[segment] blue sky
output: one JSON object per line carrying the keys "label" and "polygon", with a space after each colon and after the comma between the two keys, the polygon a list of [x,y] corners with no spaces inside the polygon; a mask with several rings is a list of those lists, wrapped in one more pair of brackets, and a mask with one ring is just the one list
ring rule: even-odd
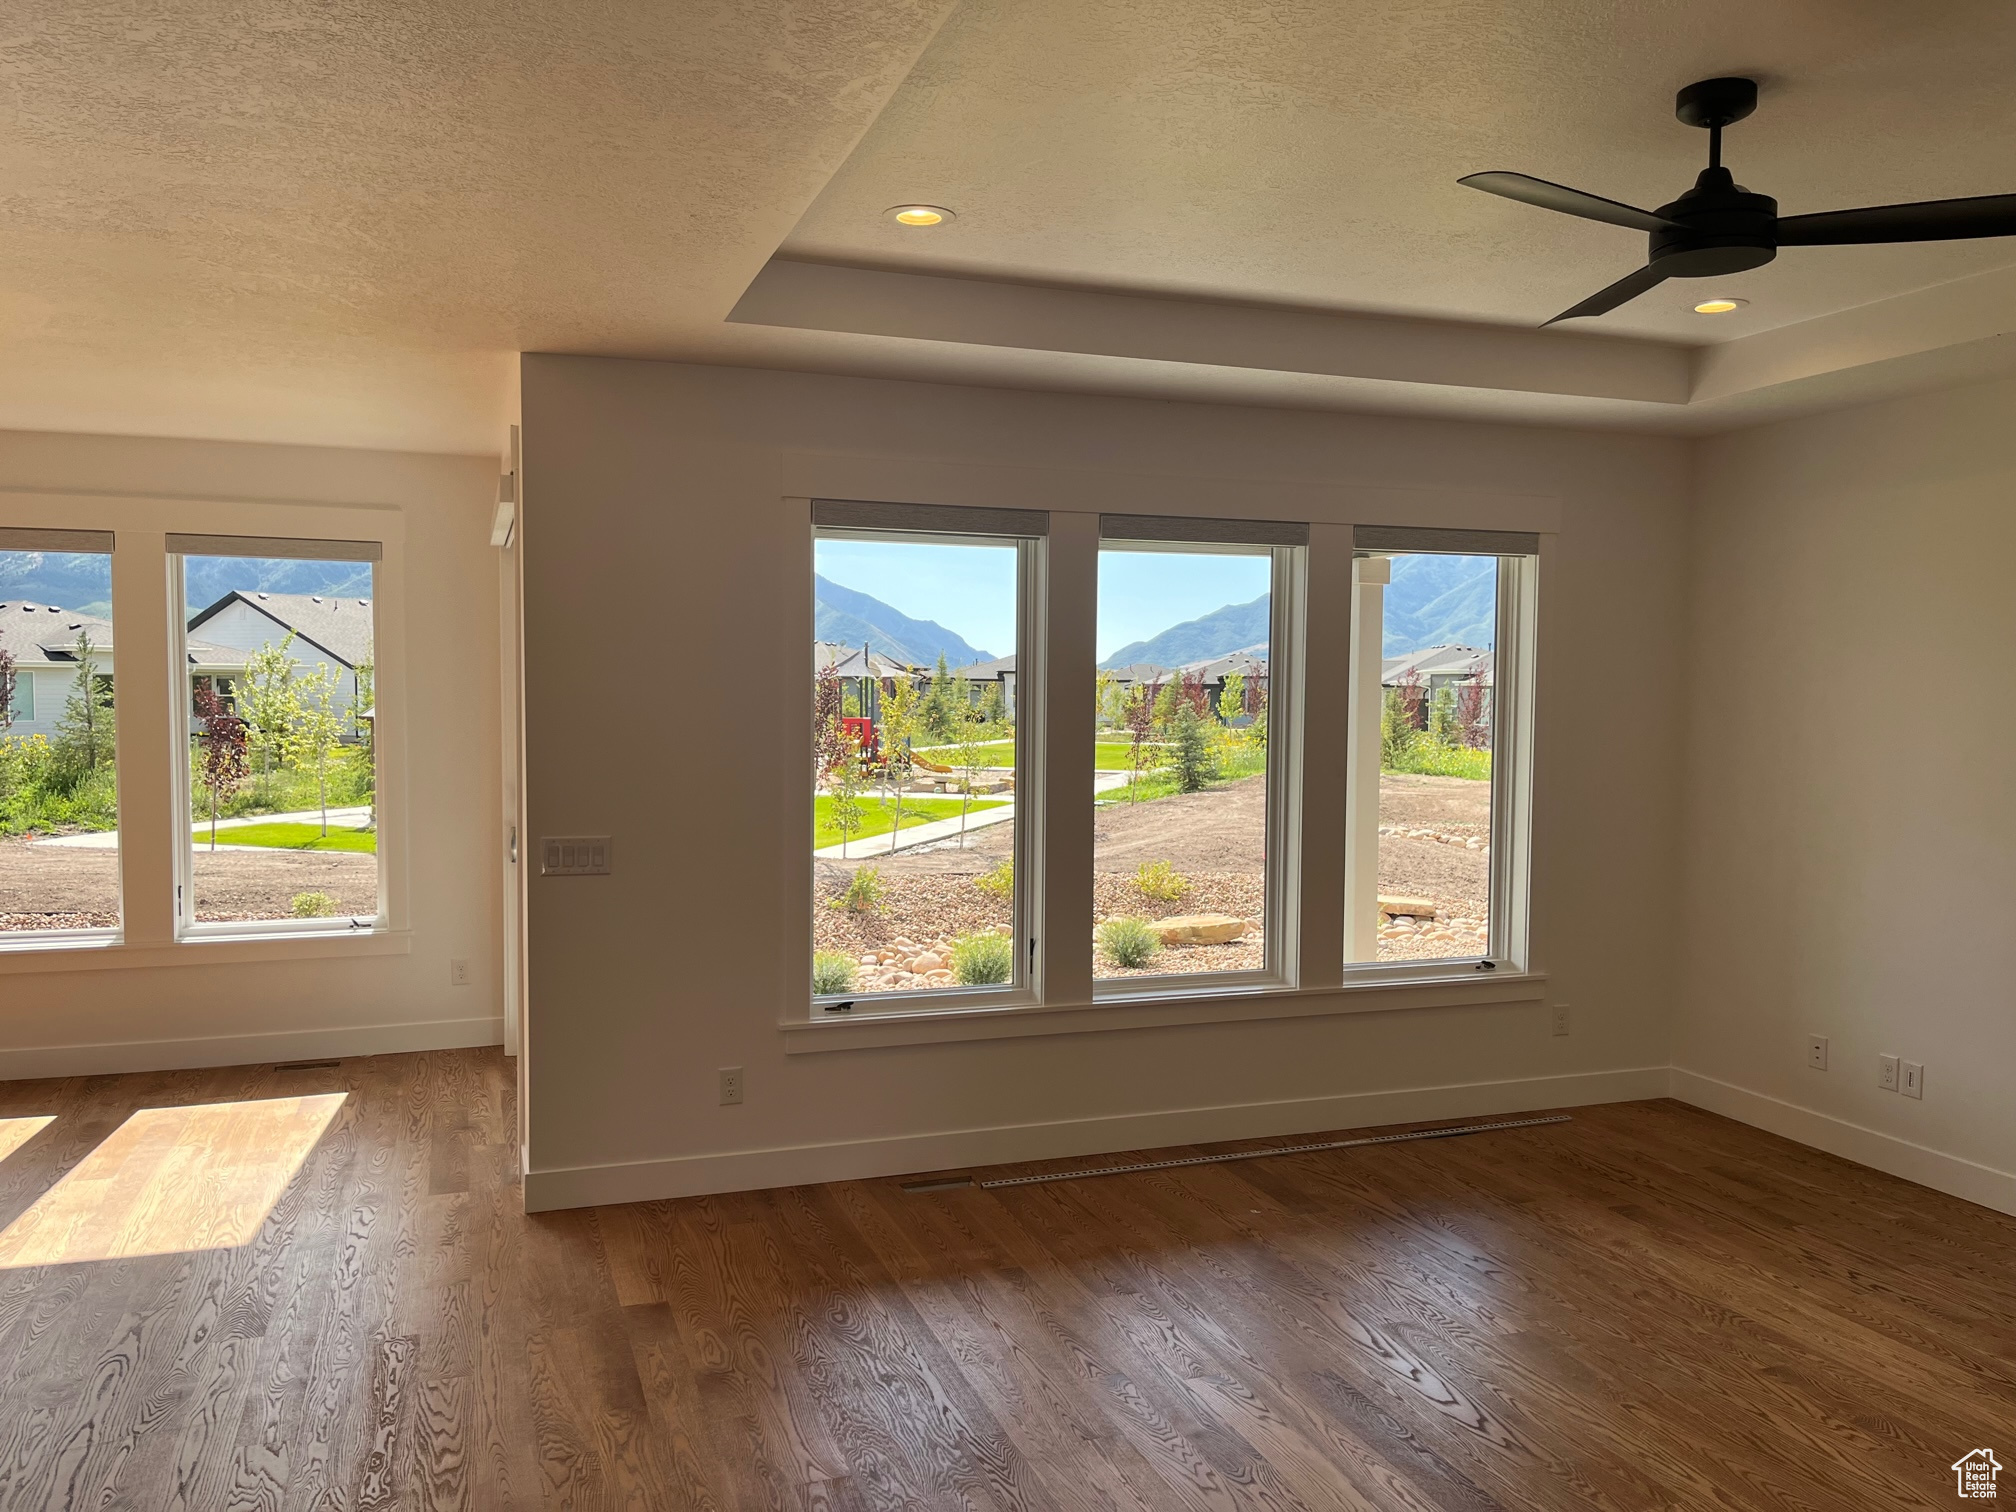
{"label": "blue sky", "polygon": [[[1004,655],[1014,648],[1014,554],[1011,548],[821,539],[815,543],[815,570],[836,582],[871,595],[914,618],[935,621],[976,645]],[[1102,551],[1095,653],[1101,660],[1124,645],[1230,604],[1247,603],[1269,590],[1270,566],[1268,557],[1156,552]]]}

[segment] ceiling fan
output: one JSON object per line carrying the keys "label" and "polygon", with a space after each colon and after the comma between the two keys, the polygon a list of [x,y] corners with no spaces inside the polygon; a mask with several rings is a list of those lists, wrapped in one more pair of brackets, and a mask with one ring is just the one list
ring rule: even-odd
{"label": "ceiling fan", "polygon": [[1475,173],[1458,180],[1461,184],[1541,208],[1649,232],[1648,264],[1543,323],[1603,315],[1670,278],[1721,277],[1773,261],[1779,247],[1907,242],[2016,235],[2016,193],[1899,204],[1779,217],[1775,198],[1745,190],[1721,164],[1722,128],[1750,116],[1758,100],[1755,80],[1729,76],[1700,81],[1678,91],[1675,113],[1681,122],[1710,131],[1709,161],[1692,188],[1673,202],[1648,211],[1522,174],[1502,171]]}

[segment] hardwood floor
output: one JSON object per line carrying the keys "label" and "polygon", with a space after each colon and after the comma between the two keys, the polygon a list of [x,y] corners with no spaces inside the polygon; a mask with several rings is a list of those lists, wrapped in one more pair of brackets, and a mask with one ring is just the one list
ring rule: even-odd
{"label": "hardwood floor", "polygon": [[0,1509],[534,1508],[1375,1508],[1385,1512],[1656,1508],[1885,1509],[1949,1504],[1954,1459],[1979,1446],[2016,1459],[2016,1222],[1671,1102],[1574,1109],[1574,1122],[1482,1136],[1005,1190],[914,1193],[882,1180],[528,1217],[517,1210],[513,1097],[506,1062],[493,1051],[357,1059],[322,1071],[260,1068],[0,1085],[0,1119],[55,1115],[0,1162],[0,1224],[10,1224],[142,1107],[349,1094],[251,1241],[237,1248],[0,1269]]}

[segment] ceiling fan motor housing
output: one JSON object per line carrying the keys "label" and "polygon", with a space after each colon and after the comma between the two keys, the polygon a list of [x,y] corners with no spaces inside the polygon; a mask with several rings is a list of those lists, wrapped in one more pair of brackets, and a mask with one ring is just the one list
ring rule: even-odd
{"label": "ceiling fan motor housing", "polygon": [[1775,259],[1778,202],[1772,197],[1750,192],[1738,186],[1725,168],[1704,169],[1692,190],[1654,213],[1676,224],[1649,233],[1649,260],[1670,278],[1720,277],[1758,267]]}

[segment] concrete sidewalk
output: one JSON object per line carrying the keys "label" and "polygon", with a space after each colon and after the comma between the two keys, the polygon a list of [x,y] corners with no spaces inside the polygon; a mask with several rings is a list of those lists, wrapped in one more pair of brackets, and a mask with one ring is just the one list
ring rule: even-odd
{"label": "concrete sidewalk", "polygon": [[[956,817],[905,826],[900,830],[848,842],[844,858],[839,845],[816,849],[813,854],[815,860],[857,860],[889,855],[958,836],[961,832],[961,820]],[[1014,817],[1015,805],[1012,801],[998,807],[973,811],[965,820],[966,832],[1008,822]],[[1095,773],[1093,795],[1111,791],[1126,784],[1126,773]]]}

